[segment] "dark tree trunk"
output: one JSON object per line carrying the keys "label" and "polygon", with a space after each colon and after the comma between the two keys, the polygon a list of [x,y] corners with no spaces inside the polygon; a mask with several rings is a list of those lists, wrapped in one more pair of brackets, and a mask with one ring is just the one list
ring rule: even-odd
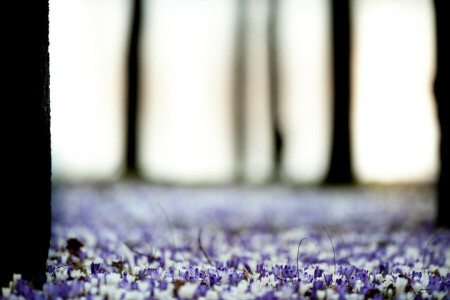
{"label": "dark tree trunk", "polygon": [[331,161],[328,175],[325,182],[332,184],[349,184],[353,182],[350,147],[350,116],[349,112],[350,100],[350,21],[350,8],[349,0],[332,0],[333,48],[334,84],[334,106],[333,127],[332,146]]}
{"label": "dark tree trunk", "polygon": [[14,272],[29,280],[33,280],[35,287],[40,287],[46,279],[45,272],[50,239],[51,215],[51,167],[50,134],[49,79],[48,1],[29,0],[31,1],[7,1],[2,4],[2,9],[9,17],[3,21],[1,33],[4,56],[2,67],[3,75],[1,80],[2,106],[1,131],[3,152],[2,171],[2,198],[0,223],[1,237],[1,260],[0,283],[2,287],[7,286]]}
{"label": "dark tree trunk", "polygon": [[435,0],[436,29],[437,37],[437,71],[434,89],[437,103],[439,120],[441,133],[440,148],[441,167],[437,187],[437,207],[438,211],[437,218],[437,225],[440,226],[450,227],[450,218],[448,214],[450,212],[449,197],[450,196],[449,189],[450,188],[449,173],[448,145],[449,137],[448,119],[449,115],[448,110],[448,102],[450,98],[450,69],[449,62],[450,48],[447,42],[450,23],[448,17],[448,1],[444,0]]}
{"label": "dark tree trunk", "polygon": [[268,58],[269,78],[270,100],[272,128],[273,132],[275,145],[274,154],[274,173],[275,179],[279,179],[281,168],[283,145],[283,135],[280,126],[279,103],[279,90],[278,55],[278,0],[269,0],[268,33]]}
{"label": "dark tree trunk", "polygon": [[127,124],[127,146],[126,150],[127,168],[127,175],[136,176],[136,145],[137,137],[136,131],[137,123],[137,113],[139,105],[139,41],[141,22],[141,0],[133,0],[133,10],[131,31],[128,58],[128,91],[127,96],[128,104],[127,117],[128,115]]}
{"label": "dark tree trunk", "polygon": [[235,145],[235,156],[237,165],[236,174],[237,181],[241,181],[243,179],[245,156],[245,123],[246,117],[245,104],[246,72],[245,62],[246,48],[246,41],[247,25],[246,21],[247,7],[247,0],[237,0],[236,34],[235,71],[234,77],[235,81],[234,108],[234,123]]}

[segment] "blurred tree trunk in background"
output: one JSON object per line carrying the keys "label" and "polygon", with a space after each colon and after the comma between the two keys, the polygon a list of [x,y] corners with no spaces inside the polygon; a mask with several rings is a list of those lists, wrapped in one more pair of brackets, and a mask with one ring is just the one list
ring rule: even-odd
{"label": "blurred tree trunk in background", "polygon": [[281,131],[280,124],[279,86],[278,59],[278,42],[277,40],[278,36],[277,32],[278,28],[278,9],[279,5],[278,0],[269,0],[268,19],[268,43],[269,77],[269,92],[272,121],[272,126],[275,144],[274,151],[274,179],[276,180],[280,179],[281,164],[283,149],[283,135]]}
{"label": "blurred tree trunk in background", "polygon": [[450,48],[446,39],[448,39],[448,29],[450,25],[448,17],[448,1],[444,0],[434,0],[436,20],[437,44],[437,71],[434,89],[437,103],[439,120],[441,132],[440,151],[441,167],[437,187],[437,200],[438,208],[437,225],[442,226],[450,227],[450,218],[448,214],[450,210],[449,199],[449,173],[448,146],[449,137],[448,118],[448,102],[450,99],[449,87],[450,83],[450,69],[449,62]]}
{"label": "blurred tree trunk in background", "polygon": [[131,22],[130,40],[128,58],[128,92],[127,96],[128,104],[127,137],[127,155],[126,159],[127,165],[127,175],[131,176],[136,175],[136,164],[137,122],[137,111],[139,107],[139,39],[141,23],[141,7],[142,5],[141,0],[133,0],[133,12]]}
{"label": "blurred tree trunk in background", "polygon": [[234,125],[236,160],[236,173],[237,181],[242,181],[245,173],[245,138],[246,140],[245,131],[245,97],[246,79],[245,81],[246,73],[245,63],[246,41],[246,26],[247,0],[237,0],[236,35],[235,71],[234,104]]}
{"label": "blurred tree trunk in background", "polygon": [[331,160],[329,171],[325,182],[332,184],[349,184],[353,182],[353,178],[351,162],[350,135],[350,55],[350,48],[351,44],[350,35],[351,26],[350,17],[350,5],[349,0],[332,0],[332,7],[333,44],[334,100],[333,131],[332,143]]}

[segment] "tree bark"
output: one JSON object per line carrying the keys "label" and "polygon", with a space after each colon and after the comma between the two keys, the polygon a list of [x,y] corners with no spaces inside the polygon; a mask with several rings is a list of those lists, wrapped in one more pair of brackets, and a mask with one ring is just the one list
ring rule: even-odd
{"label": "tree bark", "polygon": [[46,280],[46,263],[50,241],[51,215],[51,166],[50,133],[49,64],[49,36],[48,1],[29,0],[24,2],[8,1],[2,4],[3,10],[8,13],[7,24],[2,24],[2,36],[5,54],[2,68],[4,76],[1,82],[2,103],[3,107],[1,122],[3,155],[2,170],[4,175],[2,181],[2,198],[0,224],[2,243],[2,257],[0,277],[0,286],[7,286],[14,273],[21,274],[23,278],[33,281],[35,287],[41,287]]}
{"label": "tree bark", "polygon": [[450,212],[449,197],[450,195],[449,190],[450,186],[449,173],[448,145],[449,137],[448,119],[449,115],[448,110],[448,102],[450,98],[450,91],[449,87],[450,81],[449,53],[450,49],[446,40],[448,36],[449,20],[447,15],[448,9],[448,1],[442,0],[434,0],[436,23],[437,47],[437,70],[434,88],[435,96],[438,109],[438,114],[441,133],[440,148],[440,152],[441,166],[437,186],[437,225],[440,226],[450,227],[450,218],[447,214]]}
{"label": "tree bark", "polygon": [[349,184],[353,183],[353,178],[351,162],[350,135],[350,49],[351,44],[350,35],[351,24],[350,19],[350,5],[349,0],[332,0],[333,51],[334,94],[333,130],[331,159],[329,171],[326,179],[326,183],[333,184]]}

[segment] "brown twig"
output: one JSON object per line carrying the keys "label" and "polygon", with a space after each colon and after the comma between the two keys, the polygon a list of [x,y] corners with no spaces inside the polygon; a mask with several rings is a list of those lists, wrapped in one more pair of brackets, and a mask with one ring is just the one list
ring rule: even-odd
{"label": "brown twig", "polygon": [[327,234],[331,243],[333,251],[334,257],[334,259],[335,273],[337,268],[336,261],[336,255],[334,245],[333,243],[330,235],[326,228],[325,228],[323,224],[321,224],[322,227]]}
{"label": "brown twig", "polygon": [[208,255],[206,251],[203,247],[201,241],[201,234],[202,230],[200,227],[198,235],[198,247],[203,254],[210,265],[214,267],[214,265]]}
{"label": "brown twig", "polygon": [[[143,253],[138,251],[131,246],[128,242],[124,242],[125,246],[127,246],[127,248],[128,248],[134,253],[138,255],[148,257],[148,254]],[[151,261],[148,262],[151,263],[155,260],[157,251],[157,249],[156,248],[152,256]]]}
{"label": "brown twig", "polygon": [[172,224],[169,217],[167,213],[163,207],[158,201],[157,203],[163,213],[167,223],[170,233],[172,237],[174,246],[176,250],[177,251],[179,252],[185,261],[186,261],[186,259],[181,251],[178,249],[175,238],[172,228]]}
{"label": "brown twig", "polygon": [[437,234],[431,238],[427,244],[427,245],[424,250],[423,253],[423,264],[422,262],[423,267],[423,271],[425,274],[425,261],[426,251],[428,247],[431,243],[433,240],[442,235],[444,234]]}
{"label": "brown twig", "polygon": [[320,250],[319,249],[314,241],[306,237],[301,239],[298,245],[297,258],[297,278],[299,278],[299,250],[301,245],[303,241],[307,239],[311,241],[315,246],[319,254],[320,254]]}

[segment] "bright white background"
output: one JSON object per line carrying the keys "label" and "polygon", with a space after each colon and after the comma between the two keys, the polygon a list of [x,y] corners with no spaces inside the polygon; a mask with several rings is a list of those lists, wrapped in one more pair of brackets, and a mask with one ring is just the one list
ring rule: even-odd
{"label": "bright white background", "polygon": [[[178,183],[219,183],[232,181],[237,168],[234,155],[233,110],[233,77],[237,5],[233,0],[154,0],[143,2],[141,109],[139,113],[138,167],[147,179]],[[425,183],[434,181],[439,167],[438,152],[439,133],[432,89],[435,67],[434,15],[431,0],[353,0],[353,83],[351,112],[353,161],[355,176],[362,183]],[[53,179],[67,181],[118,179],[123,172],[125,139],[125,68],[130,19],[130,2],[123,0],[50,0],[50,35]],[[280,110],[285,141],[282,166],[283,175],[290,182],[312,184],[321,182],[329,168],[332,125],[331,14],[330,0],[280,0],[279,20]],[[245,152],[246,158],[242,167],[246,178],[252,182],[262,182],[270,177],[273,167],[272,157],[273,149],[270,125],[266,31],[268,0],[249,0],[246,63],[247,71]]]}
{"label": "bright white background", "polygon": [[50,43],[49,47],[50,57],[50,81],[52,156],[53,178],[57,180],[102,180],[118,178],[124,165],[125,118],[125,68],[129,26],[130,6],[128,0],[50,0]]}
{"label": "bright white background", "polygon": [[354,29],[353,90],[352,122],[354,162],[356,174],[362,182],[431,182],[436,178],[439,162],[438,157],[438,130],[437,115],[432,88],[435,74],[435,50],[434,17],[432,1],[414,0],[376,0],[353,0]]}

